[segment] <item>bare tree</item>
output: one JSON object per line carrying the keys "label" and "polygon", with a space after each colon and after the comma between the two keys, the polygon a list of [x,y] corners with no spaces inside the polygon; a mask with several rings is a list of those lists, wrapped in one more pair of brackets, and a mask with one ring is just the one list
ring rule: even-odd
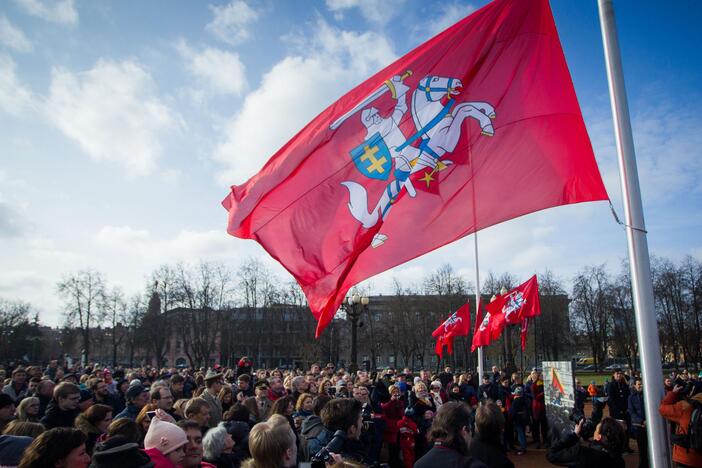
{"label": "bare tree", "polygon": [[597,367],[604,361],[608,354],[611,334],[611,312],[613,304],[610,281],[603,265],[591,267],[586,267],[575,278],[573,284],[573,298],[571,311],[574,322],[583,330],[588,341]]}
{"label": "bare tree", "polygon": [[19,358],[28,351],[25,342],[28,338],[27,332],[31,324],[30,319],[31,307],[29,303],[18,301],[11,301],[0,299],[0,361],[4,361]]}
{"label": "bare tree", "polygon": [[118,348],[124,341],[127,337],[127,331],[122,324],[128,316],[127,311],[127,304],[124,298],[124,293],[120,288],[114,287],[105,297],[105,312],[111,328],[111,336],[112,362],[113,366],[117,366],[117,360]]}
{"label": "bare tree", "polygon": [[105,280],[99,272],[88,269],[66,276],[57,285],[58,292],[64,301],[66,322],[70,326],[76,326],[80,331],[83,349],[83,357],[88,363],[91,347],[91,329],[101,323],[104,317]]}

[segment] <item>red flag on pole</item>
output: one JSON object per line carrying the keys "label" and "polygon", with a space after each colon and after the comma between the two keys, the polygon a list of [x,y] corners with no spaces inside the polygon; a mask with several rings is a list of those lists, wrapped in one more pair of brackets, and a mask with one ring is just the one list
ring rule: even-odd
{"label": "red flag on pole", "polygon": [[[466,303],[450,316],[432,332],[432,337],[437,338],[436,350],[438,355],[442,357],[443,346],[447,345],[449,354],[453,354],[453,341],[455,336],[467,336],[470,329],[470,319],[469,304]],[[437,351],[441,348],[441,352]]]}
{"label": "red flag on pole", "polygon": [[228,212],[228,232],[237,237],[256,240],[296,278],[306,295],[311,311],[318,320],[317,337],[331,321],[349,289],[358,282],[491,225],[549,207],[608,198],[597,167],[547,0],[495,0],[397,60],[334,102],[272,156],[260,172],[243,184],[233,187],[222,203]]}
{"label": "red flag on pole", "polygon": [[488,310],[486,310],[484,317],[479,303],[478,311],[476,314],[476,324],[472,344],[471,351],[475,351],[477,347],[490,345],[489,344],[493,341],[499,338],[505,325],[504,316],[498,311],[493,313]]}
{"label": "red flag on pole", "polygon": [[487,305],[487,309],[494,313],[499,312],[503,314],[507,324],[521,324],[525,318],[537,316],[541,314],[537,277],[534,275],[526,282],[514,288],[502,295],[498,295],[494,301]]}

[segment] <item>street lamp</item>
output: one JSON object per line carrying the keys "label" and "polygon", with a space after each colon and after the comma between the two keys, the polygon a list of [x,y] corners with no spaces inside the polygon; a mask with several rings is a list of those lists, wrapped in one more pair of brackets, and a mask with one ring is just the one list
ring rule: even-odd
{"label": "street lamp", "polygon": [[358,369],[357,362],[357,331],[358,321],[363,311],[368,310],[369,298],[366,296],[362,296],[357,292],[347,297],[342,305],[347,316],[351,321],[352,326],[351,361],[350,369],[353,373]]}

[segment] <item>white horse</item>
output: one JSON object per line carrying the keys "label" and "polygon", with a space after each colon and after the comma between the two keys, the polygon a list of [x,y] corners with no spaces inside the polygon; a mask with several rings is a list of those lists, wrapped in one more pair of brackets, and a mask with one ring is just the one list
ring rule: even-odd
{"label": "white horse", "polygon": [[[463,121],[468,118],[476,119],[483,135],[490,136],[494,135],[492,120],[496,117],[493,106],[485,102],[466,102],[453,106],[455,97],[461,92],[462,84],[460,80],[448,77],[428,76],[421,80],[417,88],[412,95],[412,117],[417,131],[406,140],[404,144],[391,149],[400,153],[414,143],[419,140],[419,156],[410,161],[401,157],[394,158],[396,163],[395,171],[396,177],[389,183],[380,199],[372,210],[368,210],[366,189],[361,185],[352,181],[341,182],[349,190],[350,198],[348,205],[352,215],[366,228],[374,226],[380,219],[385,220],[392,205],[403,189],[410,188],[409,193],[414,197],[414,191],[411,187],[410,175],[429,167],[434,173],[453,162],[449,160],[442,159],[444,155],[449,154],[454,150],[460,138]],[[378,234],[372,246],[376,247],[384,242],[386,236]]]}

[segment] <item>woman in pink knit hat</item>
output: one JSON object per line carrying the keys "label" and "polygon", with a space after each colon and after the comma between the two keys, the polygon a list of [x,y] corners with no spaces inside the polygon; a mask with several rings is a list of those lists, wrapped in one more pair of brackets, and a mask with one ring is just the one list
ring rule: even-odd
{"label": "woman in pink knit hat", "polygon": [[174,468],[178,466],[182,463],[185,454],[184,450],[187,443],[187,437],[185,433],[181,428],[174,424],[160,419],[158,414],[152,420],[144,440],[145,451],[154,463],[154,468]]}

